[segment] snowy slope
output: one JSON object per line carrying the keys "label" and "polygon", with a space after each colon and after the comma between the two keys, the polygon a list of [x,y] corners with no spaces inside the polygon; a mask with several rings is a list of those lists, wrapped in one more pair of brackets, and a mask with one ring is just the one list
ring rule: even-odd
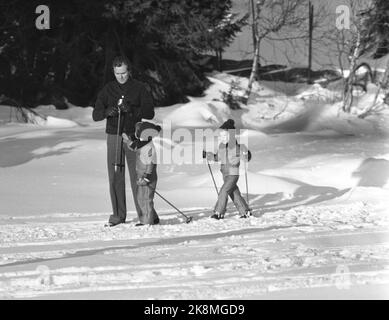
{"label": "snowy slope", "polygon": [[[155,205],[161,220],[161,225],[140,228],[134,227],[137,220],[127,182],[128,216],[127,223],[113,228],[103,228],[111,210],[108,189],[104,124],[91,122],[91,108],[60,111],[46,105],[37,109],[41,114],[65,121],[58,125],[28,124],[7,121],[9,113],[5,112],[0,131],[0,299],[33,298],[194,299],[345,298],[389,298],[389,214],[389,142],[386,134],[387,116],[385,112],[359,120],[354,115],[337,117],[337,103],[331,103],[337,93],[314,86],[274,83],[256,84],[252,101],[242,110],[230,110],[220,99],[220,90],[227,90],[232,76],[214,73],[210,78],[214,83],[202,98],[191,98],[190,103],[157,109],[155,121],[169,120],[173,128],[184,127],[192,132],[197,128],[216,128],[229,117],[233,117],[239,127],[251,129],[242,133],[241,139],[247,138],[253,158],[248,167],[249,200],[255,215],[249,219],[238,219],[236,209],[229,203],[225,221],[209,219],[216,194],[206,163],[190,164],[159,164],[158,169],[158,191],[194,220],[187,225],[181,215],[156,196]],[[184,144],[171,138],[162,136],[154,140],[159,151]],[[218,187],[222,182],[218,165],[211,163]],[[246,187],[242,166],[239,186],[245,197]],[[73,126],[64,126],[68,120]]]}

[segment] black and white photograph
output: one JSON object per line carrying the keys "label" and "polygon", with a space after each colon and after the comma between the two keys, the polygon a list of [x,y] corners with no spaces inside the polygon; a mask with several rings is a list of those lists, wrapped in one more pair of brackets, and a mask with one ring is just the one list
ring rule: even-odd
{"label": "black and white photograph", "polygon": [[[148,300],[140,312],[146,316],[223,315],[242,317],[246,311],[244,301],[275,300],[388,300],[389,292],[389,1],[383,0],[0,0],[0,300]],[[180,301],[192,301],[185,309],[174,306]],[[167,308],[155,303],[161,300],[171,302]]]}

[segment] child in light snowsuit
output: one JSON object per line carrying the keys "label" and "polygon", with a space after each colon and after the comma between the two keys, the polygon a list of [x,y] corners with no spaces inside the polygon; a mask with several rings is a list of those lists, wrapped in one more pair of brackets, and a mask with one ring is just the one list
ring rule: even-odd
{"label": "child in light snowsuit", "polygon": [[245,145],[239,145],[235,137],[235,128],[233,119],[228,119],[220,128],[221,130],[219,134],[220,143],[216,153],[208,152],[203,151],[203,157],[208,159],[221,162],[221,171],[223,175],[223,180],[224,182],[219,192],[218,199],[214,208],[214,213],[210,218],[223,219],[226,211],[228,196],[233,201],[240,214],[241,218],[248,218],[251,214],[251,210],[241,194],[237,184],[239,177],[239,172],[240,160],[242,157],[244,161],[250,161],[252,155]]}
{"label": "child in light snowsuit", "polygon": [[136,226],[159,224],[159,218],[154,208],[154,204],[153,202],[157,180],[156,149],[151,139],[160,133],[161,127],[149,122],[138,122],[135,126],[135,136],[129,137],[123,133],[124,140],[130,149],[136,152],[137,189],[136,194],[140,209],[138,213],[139,222]]}

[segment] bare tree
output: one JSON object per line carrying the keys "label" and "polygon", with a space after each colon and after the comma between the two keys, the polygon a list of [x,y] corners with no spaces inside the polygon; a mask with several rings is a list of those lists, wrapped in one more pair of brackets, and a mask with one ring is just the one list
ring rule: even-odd
{"label": "bare tree", "polygon": [[[254,47],[254,54],[252,68],[247,88],[243,99],[246,104],[251,93],[253,83],[255,80],[260,57],[260,46],[262,40],[271,36],[279,33],[282,29],[294,27],[297,30],[299,26],[306,24],[308,17],[307,15],[308,11],[307,1],[303,0],[259,0],[254,3],[254,0],[250,0],[250,8],[252,20],[253,39]],[[285,40],[292,39],[287,37]],[[301,33],[300,35],[296,37],[302,37]]]}
{"label": "bare tree", "polygon": [[[361,56],[366,52],[366,48],[364,40],[368,31],[366,28],[365,20],[368,13],[371,8],[371,1],[361,0],[348,0],[346,5],[349,10],[349,15],[345,16],[348,22],[342,25],[333,24],[322,37],[323,44],[332,47],[334,43],[337,51],[337,58],[340,70],[343,76],[343,101],[341,109],[345,112],[350,112],[353,102],[353,87],[356,81],[356,72],[361,67],[360,60]],[[349,72],[345,78],[347,68]]]}
{"label": "bare tree", "polygon": [[247,103],[250,94],[252,89],[252,85],[255,79],[257,73],[257,69],[259,60],[260,50],[260,45],[261,39],[259,30],[258,25],[259,27],[259,22],[261,10],[264,5],[266,0],[261,0],[256,2],[256,5],[254,5],[254,0],[250,0],[251,2],[252,29],[253,34],[253,38],[254,54],[253,63],[249,80],[248,85],[244,97],[245,102]]}
{"label": "bare tree", "polygon": [[355,34],[352,40],[355,40],[355,44],[352,50],[351,54],[349,58],[349,75],[345,84],[344,91],[344,97],[342,109],[346,112],[350,112],[353,100],[353,85],[355,77],[356,69],[357,62],[360,55],[361,47],[361,33],[359,29],[355,27]]}

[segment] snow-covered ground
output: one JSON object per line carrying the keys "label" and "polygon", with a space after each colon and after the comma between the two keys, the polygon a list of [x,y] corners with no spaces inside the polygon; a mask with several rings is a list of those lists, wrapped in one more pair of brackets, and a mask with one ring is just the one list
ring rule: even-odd
{"label": "snow-covered ground", "polygon": [[[248,168],[249,198],[255,214],[249,219],[239,219],[235,209],[230,203],[225,220],[217,221],[209,218],[216,194],[206,163],[190,164],[160,164],[158,168],[158,191],[194,220],[190,224],[156,195],[155,204],[162,224],[137,228],[130,187],[127,182],[128,222],[113,228],[103,228],[111,212],[106,164],[105,122],[95,123],[91,120],[91,108],[82,109],[75,107],[62,111],[44,105],[35,110],[46,117],[33,124],[18,123],[8,107],[0,107],[0,261],[0,298],[88,299],[244,299],[389,298],[389,166],[388,113],[387,108],[364,119],[338,113],[339,104],[336,90],[313,85],[261,82],[261,86],[255,85],[253,97],[246,108],[231,111],[220,99],[220,90],[227,91],[232,77],[225,74],[212,74],[209,79],[214,83],[202,98],[191,98],[191,102],[157,109],[155,122],[168,121],[172,128],[187,128],[192,134],[196,128],[216,128],[229,117],[234,118],[238,127],[248,129],[240,138],[247,139],[253,156]],[[158,150],[200,142],[196,137],[190,142],[172,141],[170,137],[162,136],[155,139]],[[376,89],[371,86],[369,93],[357,101],[362,107],[371,101]],[[217,164],[211,164],[218,185],[222,186]],[[242,192],[246,190],[244,174],[238,182]],[[247,80],[239,79],[243,87]]]}

